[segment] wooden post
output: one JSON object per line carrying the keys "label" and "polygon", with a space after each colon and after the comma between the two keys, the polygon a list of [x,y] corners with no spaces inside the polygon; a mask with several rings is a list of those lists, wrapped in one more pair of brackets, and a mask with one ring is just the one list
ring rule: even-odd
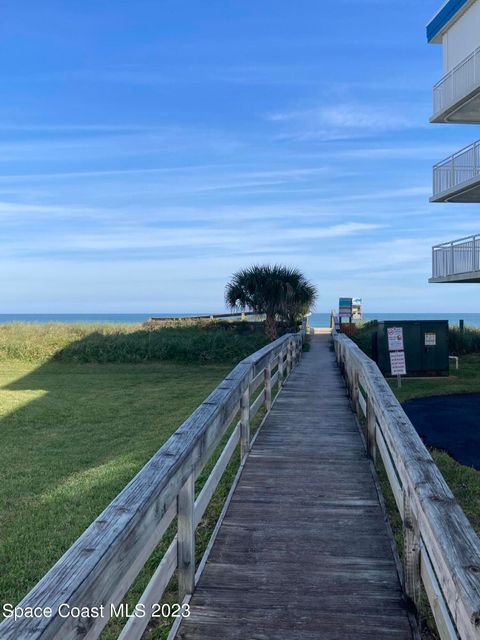
{"label": "wooden post", "polygon": [[242,462],[248,454],[250,447],[250,391],[248,387],[241,397],[240,408],[240,429],[241,431],[240,436],[241,458]]}
{"label": "wooden post", "polygon": [[416,517],[411,508],[411,502],[407,493],[404,488],[403,495],[404,515],[403,524],[404,546],[405,584],[405,592],[407,597],[414,606],[417,612],[420,604],[421,588],[420,557],[421,542],[419,529]]}
{"label": "wooden post", "polygon": [[278,368],[278,389],[280,390],[283,385],[284,371],[284,350],[282,349],[279,355]]}
{"label": "wooden post", "polygon": [[178,530],[177,555],[179,602],[181,603],[187,595],[192,594],[195,586],[195,537],[194,514],[195,486],[194,474],[192,473],[180,490],[177,500],[178,522]]}
{"label": "wooden post", "polygon": [[290,373],[292,368],[292,353],[290,340],[287,345],[287,377]]}
{"label": "wooden post", "polygon": [[344,359],[345,367],[345,376],[347,385],[347,389],[350,399],[353,399],[353,381],[350,362],[348,358],[348,353],[346,352],[344,353],[345,361]]}
{"label": "wooden post", "polygon": [[376,433],[376,417],[373,405],[370,397],[367,397],[366,419],[367,421],[367,447],[368,453],[374,464],[376,464],[377,458]]}
{"label": "wooden post", "polygon": [[272,403],[272,396],[271,373],[271,361],[269,361],[266,366],[264,371],[265,391],[265,408],[267,412],[270,411]]}
{"label": "wooden post", "polygon": [[360,389],[359,388],[359,379],[358,372],[354,371],[352,378],[352,401],[356,415],[359,419],[361,416],[361,410],[359,400]]}

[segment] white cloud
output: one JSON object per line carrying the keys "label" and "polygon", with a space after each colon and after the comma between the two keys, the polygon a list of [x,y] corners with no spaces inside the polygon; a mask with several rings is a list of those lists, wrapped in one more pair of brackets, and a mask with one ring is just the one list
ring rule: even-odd
{"label": "white cloud", "polygon": [[418,116],[418,105],[397,103],[387,104],[376,101],[367,104],[358,102],[340,102],[311,108],[273,112],[267,115],[267,119],[274,123],[287,126],[288,131],[283,135],[300,140],[311,140],[315,139],[332,140],[352,137],[369,134],[379,135],[389,131],[423,128],[427,126],[426,120]]}
{"label": "white cloud", "polygon": [[145,223],[134,226],[130,223],[118,223],[90,230],[73,233],[67,228],[46,232],[41,229],[25,238],[18,238],[13,247],[7,238],[0,240],[3,255],[35,255],[47,253],[64,255],[69,253],[73,255],[83,252],[92,253],[154,251],[158,252],[158,261],[163,260],[162,251],[168,251],[167,257],[171,254],[210,256],[213,252],[218,255],[256,255],[260,253],[281,252],[294,246],[303,247],[305,251],[318,239],[345,238],[378,229],[379,225],[373,224],[350,222],[327,226],[322,225],[295,227],[268,223],[258,224],[253,228],[218,224],[199,227],[188,227],[181,222],[169,227],[153,227]]}

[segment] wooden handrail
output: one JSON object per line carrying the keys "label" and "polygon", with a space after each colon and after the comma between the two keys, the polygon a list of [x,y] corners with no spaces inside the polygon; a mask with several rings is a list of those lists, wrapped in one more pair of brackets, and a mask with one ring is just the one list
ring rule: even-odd
{"label": "wooden handrail", "polygon": [[161,317],[157,317],[155,316],[150,318],[150,321],[171,321],[194,320],[206,320],[210,319],[233,318],[238,317],[240,318],[249,316],[259,317],[265,314],[254,312],[246,312],[238,311],[240,312],[232,313],[208,314],[192,316],[183,316]]}
{"label": "wooden handrail", "polygon": [[[147,608],[160,601],[163,592],[174,572],[178,571],[180,603],[192,590],[195,578],[195,530],[239,442],[242,462],[250,449],[250,422],[263,404],[271,405],[271,389],[274,383],[283,384],[285,377],[299,361],[305,336],[305,320],[300,332],[283,336],[240,362],[224,380],[170,438],[43,578],[18,605],[24,610],[28,607],[39,607],[44,611],[48,608],[52,613],[32,618],[6,619],[0,626],[0,637],[4,640],[27,638],[31,640],[69,640],[98,638],[111,616],[111,607],[119,604],[174,519],[178,514],[178,532],[140,600],[148,610],[144,618],[130,618],[120,637],[130,640],[140,639],[152,613]],[[236,416],[239,420],[203,488],[195,501],[194,483],[202,469],[212,456]],[[104,606],[103,614],[98,617],[61,616],[76,607],[98,608]],[[264,387],[252,404],[253,384]]]}
{"label": "wooden handrail", "polygon": [[344,374],[354,407],[359,415],[367,420],[367,447],[372,458],[380,454],[403,522],[405,590],[414,606],[419,607],[420,585],[422,581],[430,603],[441,638],[471,640],[480,638],[480,541],[433,460],[376,364],[362,352],[358,346],[345,335],[333,330],[333,336],[336,355]]}
{"label": "wooden handrail", "polygon": [[[182,316],[160,317],[155,316],[148,319],[151,321],[171,321],[194,320],[204,320],[213,319],[232,318],[255,317],[264,317],[266,314],[252,311],[239,311],[235,313],[230,313],[208,314],[192,316]],[[312,315],[311,311],[304,316],[308,323],[308,318]]]}

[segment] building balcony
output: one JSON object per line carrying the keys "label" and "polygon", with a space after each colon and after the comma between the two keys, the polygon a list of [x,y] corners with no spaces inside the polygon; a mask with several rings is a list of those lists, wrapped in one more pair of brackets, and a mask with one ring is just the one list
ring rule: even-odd
{"label": "building balcony", "polygon": [[438,245],[433,247],[432,252],[432,276],[429,280],[430,283],[473,283],[480,282],[480,235],[474,235]]}
{"label": "building balcony", "polygon": [[436,123],[480,123],[480,47],[448,73],[434,86],[433,95],[433,115],[429,121]]}
{"label": "building balcony", "polygon": [[477,141],[433,167],[433,195],[429,201],[433,202],[462,202],[467,203],[480,202],[480,141]]}

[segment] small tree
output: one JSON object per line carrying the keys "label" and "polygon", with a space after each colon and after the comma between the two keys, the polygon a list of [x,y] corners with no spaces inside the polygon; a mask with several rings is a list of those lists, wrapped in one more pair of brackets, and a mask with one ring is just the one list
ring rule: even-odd
{"label": "small tree", "polygon": [[265,329],[267,337],[272,340],[277,337],[277,317],[293,323],[309,311],[316,301],[317,293],[315,286],[307,280],[298,269],[280,265],[255,265],[239,271],[233,275],[231,281],[226,286],[225,298],[227,306],[233,310],[250,310],[256,313],[262,313],[266,315]]}

